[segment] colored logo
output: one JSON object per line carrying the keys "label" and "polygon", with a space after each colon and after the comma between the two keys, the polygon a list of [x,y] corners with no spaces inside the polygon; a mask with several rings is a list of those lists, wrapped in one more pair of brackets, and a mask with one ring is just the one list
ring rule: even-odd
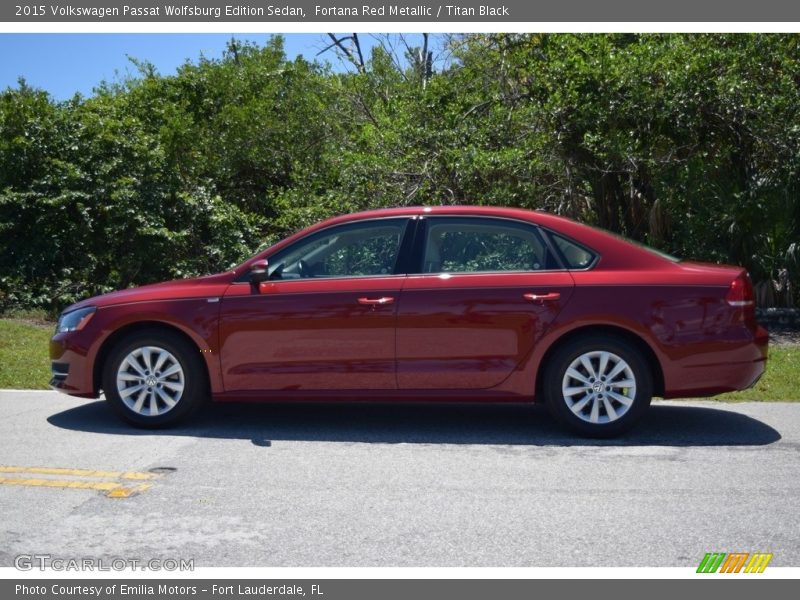
{"label": "colored logo", "polygon": [[696,572],[701,573],[763,573],[773,556],[771,553],[706,553],[699,565]]}

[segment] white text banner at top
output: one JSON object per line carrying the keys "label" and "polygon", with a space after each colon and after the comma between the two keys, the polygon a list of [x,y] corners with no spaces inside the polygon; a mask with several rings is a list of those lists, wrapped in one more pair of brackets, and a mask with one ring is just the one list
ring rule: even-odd
{"label": "white text banner at top", "polygon": [[725,0],[673,0],[669,3],[637,0],[518,0],[465,0],[458,2],[419,2],[404,4],[365,0],[354,1],[340,0],[296,0],[292,2],[204,0],[174,3],[151,0],[73,0],[60,2],[0,3],[0,22],[15,23],[166,23],[175,22],[288,23],[441,23],[464,24],[485,22],[512,23],[628,22],[763,23],[800,22],[800,3],[783,0]]}

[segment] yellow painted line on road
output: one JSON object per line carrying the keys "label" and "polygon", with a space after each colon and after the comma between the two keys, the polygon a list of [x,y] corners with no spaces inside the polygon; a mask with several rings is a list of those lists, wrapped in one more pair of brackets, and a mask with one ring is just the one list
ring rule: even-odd
{"label": "yellow painted line on road", "polygon": [[14,477],[0,477],[0,485],[8,485],[30,487],[66,488],[75,489],[89,489],[107,492],[106,495],[113,498],[129,497],[136,493],[145,491],[151,487],[151,484],[141,484],[137,486],[126,486],[118,482],[46,479]]}
{"label": "yellow painted line on road", "polygon": [[111,498],[126,498],[135,494],[146,491],[148,489],[153,486],[150,484],[142,484],[132,487],[122,487],[109,491],[106,495]]}
{"label": "yellow painted line on road", "polygon": [[[163,475],[159,473],[128,471],[115,471],[46,467],[31,467],[0,465],[0,485],[77,489],[89,489],[105,492],[106,497],[115,498],[126,498],[145,491],[152,487],[152,483],[140,483],[136,485],[128,482],[143,482],[159,478]],[[104,479],[117,481],[100,481]],[[41,477],[30,477],[35,474]]]}
{"label": "yellow painted line on road", "polygon": [[112,478],[116,479],[137,480],[149,480],[159,478],[158,474],[144,472],[124,471],[112,471],[81,469],[37,467],[4,466],[0,464],[0,473],[14,473],[48,475],[57,475],[81,477]]}

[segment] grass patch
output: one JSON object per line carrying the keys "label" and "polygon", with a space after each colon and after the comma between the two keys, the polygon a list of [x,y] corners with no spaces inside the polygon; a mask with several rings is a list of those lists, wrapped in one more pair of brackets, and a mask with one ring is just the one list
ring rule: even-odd
{"label": "grass patch", "polygon": [[0,320],[8,319],[13,320],[20,320],[29,322],[50,327],[55,327],[55,320],[53,315],[42,309],[20,309],[12,308],[0,313]]}
{"label": "grass patch", "polygon": [[47,389],[50,376],[49,341],[53,334],[54,324],[38,320],[0,319],[0,388],[29,389]]}
{"label": "grass patch", "polygon": [[[0,318],[0,388],[33,389],[47,389],[50,376],[50,364],[48,352],[48,342],[53,333],[54,324],[43,320],[39,314],[32,319],[14,319]],[[754,388],[746,391],[724,394],[714,398],[723,401],[800,401],[800,391],[797,384],[800,383],[800,346],[783,346],[770,348],[770,356],[766,373]]]}

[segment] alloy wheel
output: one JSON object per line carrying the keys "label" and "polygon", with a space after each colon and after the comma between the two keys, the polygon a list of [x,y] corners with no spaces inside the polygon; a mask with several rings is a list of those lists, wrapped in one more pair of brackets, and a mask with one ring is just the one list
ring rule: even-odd
{"label": "alloy wheel", "polygon": [[127,408],[137,414],[147,416],[157,416],[167,413],[175,407],[182,397],[185,385],[184,371],[180,363],[174,355],[163,348],[155,346],[142,346],[133,350],[123,358],[116,374],[116,387],[120,397]]}
{"label": "alloy wheel", "polygon": [[583,421],[593,424],[601,424],[613,422],[625,415],[634,403],[637,389],[635,375],[630,365],[618,355],[604,350],[585,352],[573,360],[564,373],[561,390],[564,401],[572,413]]}

